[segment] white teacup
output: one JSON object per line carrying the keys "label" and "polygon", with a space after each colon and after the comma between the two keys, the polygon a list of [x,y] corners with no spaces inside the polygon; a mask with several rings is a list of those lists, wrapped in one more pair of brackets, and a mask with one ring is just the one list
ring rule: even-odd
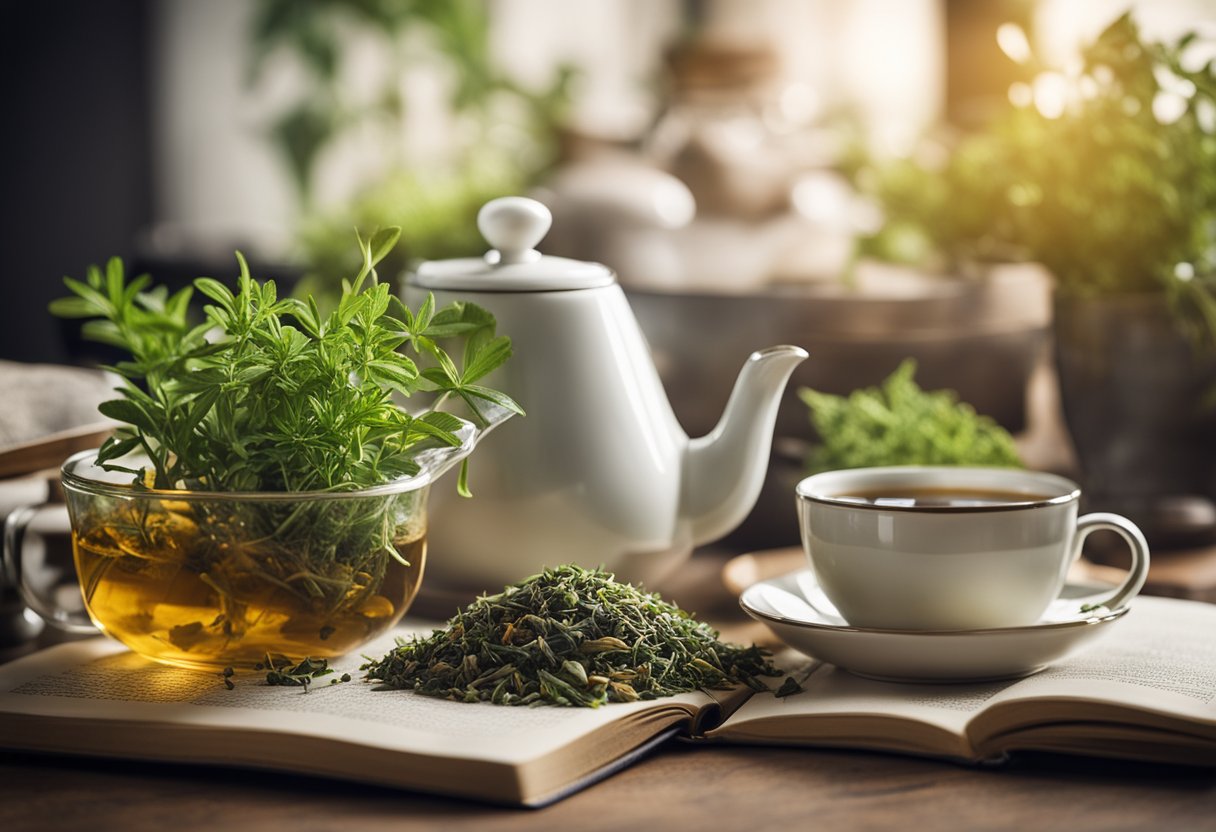
{"label": "white teacup", "polygon": [[[1080,553],[1084,539],[1095,530],[1108,529],[1120,534],[1132,550],[1132,565],[1123,584],[1101,600],[1102,605],[1117,610],[1141,589],[1148,571],[1149,553],[1143,534],[1130,520],[1115,514],[1089,514],[1077,519],[1080,487],[1061,476],[1012,469],[913,466],[832,471],[803,479],[796,488],[803,544],[822,590],[849,625],[868,628],[931,630],[1000,628],[1035,624],[1061,592],[1067,572]],[[949,494],[968,493],[972,499],[948,500]]]}

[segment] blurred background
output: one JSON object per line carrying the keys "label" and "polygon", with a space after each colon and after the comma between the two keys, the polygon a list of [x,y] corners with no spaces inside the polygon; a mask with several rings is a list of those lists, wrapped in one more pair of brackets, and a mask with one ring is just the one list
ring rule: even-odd
{"label": "blurred background", "polygon": [[[71,277],[113,255],[175,287],[203,274],[231,281],[239,247],[261,277],[325,298],[350,266],[354,228],[403,225],[403,243],[389,271],[394,279],[419,259],[481,254],[476,210],[491,197],[524,192],[547,203],[556,217],[545,252],[604,262],[617,271],[653,349],[678,416],[692,436],[709,431],[748,352],[778,342],[801,344],[813,355],[799,373],[781,413],[767,493],[736,541],[755,546],[796,542],[791,485],[810,468],[912,461],[1019,463],[1084,476],[1091,505],[1132,515],[1160,547],[1188,550],[1216,543],[1216,306],[1210,293],[1216,266],[1216,5],[1212,0],[762,0],[746,3],[703,0],[207,0],[51,1],[0,5],[4,122],[0,152],[1,253],[0,359],[82,365],[108,358],[44,310]],[[994,458],[989,433],[1011,432],[1015,454]],[[928,439],[898,429],[930,424]]]}

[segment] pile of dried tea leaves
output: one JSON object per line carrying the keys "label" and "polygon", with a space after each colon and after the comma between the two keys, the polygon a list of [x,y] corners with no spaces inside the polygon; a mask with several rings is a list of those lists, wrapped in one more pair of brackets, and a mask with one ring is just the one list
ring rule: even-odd
{"label": "pile of dried tea leaves", "polygon": [[704,688],[723,688],[742,683],[760,691],[768,689],[757,677],[780,675],[763,649],[722,643],[714,629],[658,596],[616,581],[611,574],[567,564],[541,573],[492,596],[479,598],[429,637],[403,641],[383,658],[363,666],[368,678],[393,689],[411,689],[426,695],[468,702],[485,701],[506,705],[544,704],[595,707],[608,702],[646,700]]}

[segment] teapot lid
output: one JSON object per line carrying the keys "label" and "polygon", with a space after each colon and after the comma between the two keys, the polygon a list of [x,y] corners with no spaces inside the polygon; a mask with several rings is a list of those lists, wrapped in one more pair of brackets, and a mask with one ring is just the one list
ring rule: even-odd
{"label": "teapot lid", "polygon": [[551,227],[552,216],[548,208],[538,201],[522,197],[504,197],[489,201],[480,209],[477,220],[479,230],[492,248],[483,258],[466,258],[430,261],[421,264],[413,278],[414,284],[425,289],[500,292],[562,291],[602,287],[615,283],[615,274],[602,264],[540,254],[535,248]]}

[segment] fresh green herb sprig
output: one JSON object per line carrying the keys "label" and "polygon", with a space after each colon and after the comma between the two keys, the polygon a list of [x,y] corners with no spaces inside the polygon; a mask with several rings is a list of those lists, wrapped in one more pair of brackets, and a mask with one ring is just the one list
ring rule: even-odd
{"label": "fresh green herb sprig", "polygon": [[566,565],[546,570],[493,596],[479,598],[430,636],[402,642],[381,659],[362,666],[368,677],[392,689],[410,689],[426,695],[468,702],[487,701],[504,705],[551,705],[597,707],[605,703],[644,700],[705,688],[722,688],[741,683],[758,690],[768,689],[757,677],[781,675],[761,648],[720,643],[717,632],[681,609],[631,585],[617,582],[606,572]]}
{"label": "fresh green herb sprig", "polygon": [[[463,400],[475,421],[487,404],[523,413],[508,396],[477,383],[511,356],[510,339],[495,334],[495,318],[474,304],[455,303],[436,311],[431,297],[415,312],[404,306],[376,276],[375,266],[395,245],[400,229],[391,228],[359,241],[362,265],[353,281],[344,281],[338,309],[323,317],[313,299],[277,298],[275,283],[254,281],[244,258],[238,253],[240,273],[236,294],[214,279],[198,278],[193,286],[210,300],[204,322],[192,327],[187,318],[190,287],[171,296],[161,287],[147,291],[148,277],[125,281],[121,260],[111,259],[105,270],[90,268],[86,282],[65,279],[74,296],[55,301],[50,309],[61,317],[86,318],[84,336],[127,350],[132,357],[111,368],[122,377],[121,398],[102,404],[101,413],[126,424],[101,448],[98,463],[113,469],[130,470],[147,486],[225,491],[344,491],[379,484],[417,471],[412,455],[430,444],[458,445],[457,418],[433,409],[413,417],[393,401],[393,393],[408,396],[421,390]],[[123,468],[114,460],[139,449],[151,460],[151,473]],[[461,367],[440,344],[441,338],[465,340]],[[421,371],[404,350],[423,356],[433,365]]]}
{"label": "fresh green herb sprig", "polygon": [[810,418],[820,438],[806,462],[810,471],[819,471],[887,465],[979,465],[1018,467],[1022,466],[1011,436],[989,417],[977,414],[971,406],[958,400],[953,390],[924,391],[915,383],[916,362],[907,359],[877,388],[858,389],[845,398],[804,388],[797,392],[810,409]]}

